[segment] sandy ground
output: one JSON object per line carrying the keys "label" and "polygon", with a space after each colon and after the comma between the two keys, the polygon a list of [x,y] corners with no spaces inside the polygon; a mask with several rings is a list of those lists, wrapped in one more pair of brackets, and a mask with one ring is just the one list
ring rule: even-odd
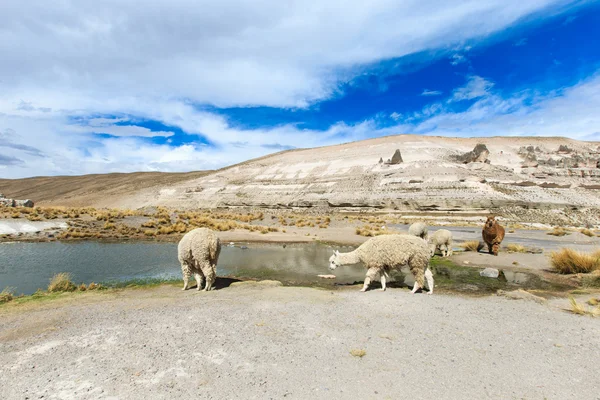
{"label": "sandy ground", "polygon": [[[406,398],[425,399],[600,399],[600,386],[596,365],[600,355],[600,320],[573,315],[551,306],[500,297],[470,298],[441,295],[411,294],[405,289],[360,293],[354,288],[332,291],[293,287],[280,287],[272,283],[231,283],[220,280],[220,289],[213,292],[182,291],[170,285],[153,288],[66,295],[58,300],[0,307],[0,399],[52,398],[57,399],[229,398],[252,399],[277,398],[306,399]],[[365,350],[363,359],[350,354],[351,350]]]}

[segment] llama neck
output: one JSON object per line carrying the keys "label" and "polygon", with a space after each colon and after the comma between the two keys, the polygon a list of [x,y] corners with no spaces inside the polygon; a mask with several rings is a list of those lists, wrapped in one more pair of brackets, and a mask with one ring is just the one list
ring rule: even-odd
{"label": "llama neck", "polygon": [[356,264],[360,262],[359,256],[357,250],[347,253],[339,253],[338,258],[337,258],[340,265],[347,265]]}

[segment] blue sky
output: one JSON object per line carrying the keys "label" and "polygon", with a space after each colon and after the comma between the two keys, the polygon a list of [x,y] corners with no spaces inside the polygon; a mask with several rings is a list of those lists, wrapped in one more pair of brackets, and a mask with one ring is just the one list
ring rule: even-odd
{"label": "blue sky", "polygon": [[193,2],[189,0],[153,3],[141,11],[133,1],[63,1],[58,7],[36,0],[27,8],[15,0],[0,3],[0,134],[0,177],[142,171],[182,171],[217,168],[284,149],[325,145],[401,133],[466,137],[505,135],[564,136],[582,140],[599,140],[600,130],[600,20],[600,2],[551,0],[401,1],[376,0],[368,4],[334,1],[249,2],[238,0]]}

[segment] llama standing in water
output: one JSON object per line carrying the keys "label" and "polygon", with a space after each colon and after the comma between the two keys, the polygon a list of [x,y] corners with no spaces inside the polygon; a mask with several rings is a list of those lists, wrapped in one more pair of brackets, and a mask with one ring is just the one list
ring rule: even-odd
{"label": "llama standing in water", "polygon": [[367,290],[371,281],[380,276],[382,290],[386,290],[386,284],[389,273],[392,269],[398,269],[407,264],[415,279],[415,284],[412,290],[413,294],[420,288],[424,288],[424,280],[427,279],[429,294],[433,294],[434,283],[433,276],[428,266],[430,258],[430,252],[427,242],[417,237],[409,235],[383,235],[369,239],[355,250],[348,253],[341,253],[336,250],[329,260],[329,268],[333,270],[342,265],[363,263],[367,270],[362,292]]}
{"label": "llama standing in water", "polygon": [[500,245],[505,235],[505,230],[496,220],[494,216],[488,216],[486,222],[482,231],[482,236],[485,243],[487,244],[489,253],[497,256],[498,254]]}
{"label": "llama standing in water", "polygon": [[221,249],[221,245],[219,239],[214,232],[206,228],[197,228],[185,234],[178,245],[178,258],[181,264],[184,283],[183,291],[187,289],[190,276],[193,274],[197,283],[197,290],[201,290],[203,278],[206,280],[206,286],[202,290],[207,291],[211,290],[216,277],[216,266]]}
{"label": "llama standing in water", "polygon": [[444,229],[440,229],[433,233],[429,238],[429,244],[431,252],[431,256],[433,257],[437,249],[439,249],[443,257],[447,257],[452,255],[452,233],[448,230]]}

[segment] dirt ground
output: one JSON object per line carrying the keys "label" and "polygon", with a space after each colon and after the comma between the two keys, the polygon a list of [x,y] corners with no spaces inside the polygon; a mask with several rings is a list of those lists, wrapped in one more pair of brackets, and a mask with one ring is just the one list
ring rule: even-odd
{"label": "dirt ground", "polygon": [[600,356],[600,320],[566,313],[551,303],[545,305],[495,296],[479,298],[439,295],[411,294],[405,289],[360,293],[354,287],[337,291],[278,286],[276,282],[235,282],[218,280],[219,291],[209,292],[185,291],[168,284],[153,288],[68,294],[54,301],[9,304],[0,308],[0,399],[113,399],[234,398],[245,399],[284,398],[299,399],[413,398],[418,399],[599,399],[600,390],[596,364]]}

